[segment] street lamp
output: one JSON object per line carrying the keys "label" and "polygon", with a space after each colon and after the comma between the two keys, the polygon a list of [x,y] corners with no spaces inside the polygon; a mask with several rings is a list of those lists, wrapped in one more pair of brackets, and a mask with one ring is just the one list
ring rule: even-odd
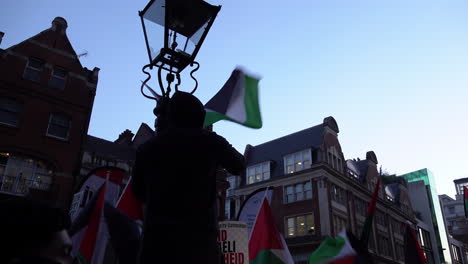
{"label": "street lamp", "polygon": [[[152,91],[153,97],[148,96],[143,93],[143,88],[151,76],[144,69],[158,67],[158,79],[161,90],[162,96],[168,98],[171,90],[170,86],[176,76],[178,81],[175,87],[176,91],[180,82],[180,74],[187,66],[196,64],[198,66],[190,73],[191,77],[196,81],[196,86],[192,93],[196,90],[198,83],[192,74],[198,69],[199,65],[195,60],[197,54],[221,7],[212,5],[200,0],[151,0],[139,14],[142,24],[149,60],[149,64],[144,66],[143,70],[148,76],[142,86],[142,92],[144,96],[153,99],[157,98],[156,94]],[[166,89],[164,89],[161,78],[161,71],[164,70],[168,72],[166,78],[168,84]]]}

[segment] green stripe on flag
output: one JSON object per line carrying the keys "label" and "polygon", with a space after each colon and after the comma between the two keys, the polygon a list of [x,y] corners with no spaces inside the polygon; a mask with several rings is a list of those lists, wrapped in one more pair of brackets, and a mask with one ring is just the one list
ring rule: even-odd
{"label": "green stripe on flag", "polygon": [[310,264],[321,263],[331,260],[335,257],[340,254],[342,250],[346,243],[346,240],[342,237],[330,238],[332,237],[326,237],[317,250],[314,251],[309,257],[309,262]]}
{"label": "green stripe on flag", "polygon": [[76,258],[77,258],[79,262],[78,263],[82,264],[86,264],[88,263],[86,259],[81,253],[82,252],[78,252],[77,256],[76,254]]}
{"label": "green stripe on flag", "polygon": [[468,200],[466,200],[464,201],[465,213],[465,217],[467,217],[468,219]]}
{"label": "green stripe on flag", "polygon": [[245,103],[247,119],[244,125],[253,128],[262,128],[262,122],[260,112],[258,87],[259,79],[257,79],[247,75],[245,75]]}
{"label": "green stripe on flag", "polygon": [[250,261],[250,264],[283,264],[283,262],[270,250],[261,250],[257,255],[257,256],[254,260]]}

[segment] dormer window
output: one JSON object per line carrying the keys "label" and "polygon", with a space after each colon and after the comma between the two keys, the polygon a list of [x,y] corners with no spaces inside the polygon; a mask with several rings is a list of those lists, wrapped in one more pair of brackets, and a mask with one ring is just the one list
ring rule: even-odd
{"label": "dormer window", "polygon": [[263,181],[270,179],[270,163],[269,161],[251,166],[247,168],[247,184],[250,184]]}
{"label": "dormer window", "polygon": [[28,62],[25,69],[24,76],[23,75],[24,79],[25,79],[37,82],[41,81],[40,80],[40,75],[42,71],[44,63],[44,62],[38,59],[34,58],[29,58]]}
{"label": "dormer window", "polygon": [[55,66],[52,72],[51,78],[49,82],[49,87],[55,89],[63,90],[65,86],[66,76],[67,76],[67,72],[65,69]]}
{"label": "dormer window", "polygon": [[312,160],[311,157],[311,151],[312,150],[309,149],[305,150],[290,154],[284,157],[284,165],[285,163],[284,170],[285,174],[288,174],[307,169],[311,167]]}

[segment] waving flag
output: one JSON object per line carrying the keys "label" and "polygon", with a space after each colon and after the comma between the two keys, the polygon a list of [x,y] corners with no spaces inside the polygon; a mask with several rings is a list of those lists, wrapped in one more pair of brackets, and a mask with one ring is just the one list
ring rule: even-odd
{"label": "waving flag", "polygon": [[380,177],[379,177],[375,186],[375,187],[371,201],[368,208],[367,214],[361,236],[361,240],[364,245],[367,245],[372,228],[373,217],[374,217],[379,188],[380,186]]}
{"label": "waving flag", "polygon": [[351,264],[356,262],[357,256],[357,252],[353,248],[345,232],[341,232],[336,238],[326,237],[324,241],[320,244],[319,248],[312,253],[309,257],[309,264]]}
{"label": "waving flag", "polygon": [[405,263],[418,264],[423,264],[427,263],[426,259],[413,230],[408,223],[407,225],[406,223],[405,244]]}
{"label": "waving flag", "polygon": [[259,79],[252,76],[248,75],[239,69],[235,69],[228,80],[217,94],[205,104],[206,115],[204,123],[204,128],[220,120],[228,120],[252,128],[262,128],[262,122],[259,104],[259,91],[258,87]]}
{"label": "waving flag", "polygon": [[465,217],[468,218],[468,188],[464,186],[463,189],[464,205]]}
{"label": "waving flag", "polygon": [[101,189],[97,200],[89,219],[89,223],[85,232],[79,248],[79,253],[78,257],[81,259],[82,263],[90,263],[93,258],[96,246],[96,242],[98,238],[100,226],[102,212],[104,204],[104,200],[106,189],[106,182]]}
{"label": "waving flag", "polygon": [[267,201],[266,196],[263,200],[250,236],[249,245],[249,264],[292,264],[294,263],[287,247],[275,223],[268,200]]}

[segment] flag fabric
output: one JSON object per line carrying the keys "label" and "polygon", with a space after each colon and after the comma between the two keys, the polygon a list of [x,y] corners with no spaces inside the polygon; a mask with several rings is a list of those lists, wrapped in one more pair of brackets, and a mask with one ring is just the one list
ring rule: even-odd
{"label": "flag fabric", "polygon": [[375,186],[372,198],[370,203],[368,207],[367,214],[364,224],[360,239],[362,244],[366,246],[367,247],[368,242],[369,238],[372,228],[373,217],[374,217],[379,188],[380,186],[380,177],[379,177]]}
{"label": "flag fabric", "polygon": [[259,88],[258,90],[259,79],[249,75],[237,67],[232,73],[230,77],[217,94],[205,104],[206,115],[204,123],[204,128],[220,120],[228,120],[252,128],[262,128],[262,122],[259,104]]}
{"label": "flag fabric", "polygon": [[427,263],[426,259],[418,241],[415,234],[413,230],[408,223],[407,225],[406,223],[405,242],[405,263],[418,264],[423,264]]}
{"label": "flag fabric", "polygon": [[324,241],[320,245],[309,257],[309,264],[341,264],[356,263],[357,259],[357,253],[352,246],[350,241],[346,232],[342,231],[336,238],[326,237]]}
{"label": "flag fabric", "polygon": [[265,197],[270,201],[274,191],[274,187],[267,187],[258,189],[250,194],[248,196],[242,204],[238,213],[237,220],[243,222],[247,223],[248,233],[248,237],[250,237],[251,232],[253,228],[255,221],[261,206],[262,202]]}
{"label": "flag fabric", "polygon": [[79,248],[79,252],[78,256],[82,263],[90,263],[93,258],[99,231],[104,202],[106,187],[107,182],[106,181],[100,191],[98,198],[92,212],[90,216],[88,226],[85,232]]}
{"label": "flag fabric", "polygon": [[124,214],[130,218],[136,221],[143,221],[143,204],[141,201],[137,200],[132,191],[132,179],[130,179],[128,184],[126,185],[120,198],[117,203],[116,207]]}
{"label": "flag fabric", "polygon": [[463,188],[464,202],[465,217],[468,218],[468,188],[464,186]]}
{"label": "flag fabric", "polygon": [[290,255],[289,251],[282,238],[275,223],[268,200],[265,197],[262,202],[260,209],[256,218],[254,226],[252,230],[249,242],[249,264],[292,264],[294,263]]}
{"label": "flag fabric", "polygon": [[136,199],[131,190],[132,180],[130,179],[128,184],[125,187],[120,198],[115,206],[107,202],[104,207],[104,214],[109,231],[110,242],[114,249],[118,258],[120,264],[130,264],[137,263],[138,254],[140,250],[140,241],[142,233],[141,224],[143,220],[143,206],[142,202]]}

